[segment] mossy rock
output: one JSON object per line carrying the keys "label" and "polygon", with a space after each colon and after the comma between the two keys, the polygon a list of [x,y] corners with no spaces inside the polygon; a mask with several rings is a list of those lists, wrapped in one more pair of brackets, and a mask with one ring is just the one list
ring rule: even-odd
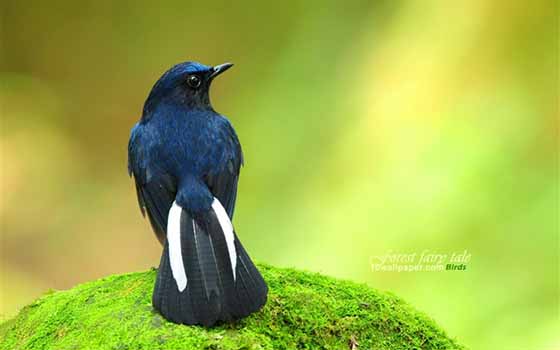
{"label": "mossy rock", "polygon": [[21,310],[18,316],[0,325],[0,348],[8,350],[25,349],[150,349],[351,349],[393,350],[400,349],[463,349],[429,318],[392,294],[377,291],[363,285],[290,269],[282,269],[260,264],[259,268],[270,288],[267,305],[261,311],[233,324],[223,324],[210,329],[196,326],[176,325],[165,320],[151,307],[151,295],[156,275],[156,270],[112,276],[80,285],[69,290],[47,294]]}

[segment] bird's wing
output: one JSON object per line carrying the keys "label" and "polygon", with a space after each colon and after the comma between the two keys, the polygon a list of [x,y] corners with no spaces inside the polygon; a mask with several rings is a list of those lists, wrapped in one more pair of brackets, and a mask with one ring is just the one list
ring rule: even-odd
{"label": "bird's wing", "polygon": [[128,150],[128,167],[129,175],[134,177],[139,206],[141,211],[144,216],[147,214],[152,227],[161,244],[165,243],[168,214],[174,200],[177,191],[176,184],[172,177],[162,172],[152,168],[148,165],[154,162],[148,162],[149,153],[145,150],[146,143],[142,141],[142,132],[141,127],[137,124],[132,130]]}
{"label": "bird's wing", "polygon": [[240,169],[243,164],[243,156],[241,146],[234,130],[227,121],[222,131],[222,138],[226,143],[226,151],[223,156],[222,163],[223,165],[219,171],[207,174],[205,180],[206,184],[212,193],[223,205],[230,218],[233,218],[235,204],[237,192],[237,186],[239,177]]}

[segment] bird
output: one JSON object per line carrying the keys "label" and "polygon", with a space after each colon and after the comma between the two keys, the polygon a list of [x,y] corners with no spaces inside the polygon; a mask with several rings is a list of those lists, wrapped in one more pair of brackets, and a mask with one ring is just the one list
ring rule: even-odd
{"label": "bird", "polygon": [[243,164],[243,153],[236,132],[228,119],[214,110],[210,102],[209,89],[214,79],[234,65],[230,63],[210,66],[193,61],[187,61],[173,66],[162,75],[152,88],[144,104],[141,119],[132,127],[128,147],[128,171],[134,182],[141,213],[147,217],[156,236],[163,248],[152,297],[152,306],[166,319],[176,324],[211,326],[240,319],[260,310],[266,303],[268,291],[267,284],[240,241],[232,224],[240,170]]}

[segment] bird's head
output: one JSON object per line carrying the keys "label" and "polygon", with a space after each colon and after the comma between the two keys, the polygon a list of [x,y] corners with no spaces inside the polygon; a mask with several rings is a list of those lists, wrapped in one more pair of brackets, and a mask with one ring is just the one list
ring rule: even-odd
{"label": "bird's head", "polygon": [[190,108],[211,109],[209,94],[209,90],[212,80],[217,76],[234,65],[230,63],[226,63],[212,67],[196,62],[189,62],[180,63],[176,65],[163,74],[153,87],[144,106],[144,116],[151,113],[156,106],[160,103],[172,103]]}

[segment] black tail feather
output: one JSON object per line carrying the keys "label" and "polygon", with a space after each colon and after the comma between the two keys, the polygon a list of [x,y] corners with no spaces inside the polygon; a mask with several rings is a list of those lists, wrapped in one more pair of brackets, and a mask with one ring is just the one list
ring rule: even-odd
{"label": "black tail feather", "polygon": [[236,235],[235,240],[235,244],[238,256],[237,261],[237,282],[235,286],[238,311],[243,314],[249,314],[255,310],[260,309],[266,302],[268,288],[263,278],[249,257]]}
{"label": "black tail feather", "polygon": [[237,257],[235,280],[232,272],[229,254],[225,237],[215,213],[211,210],[201,218],[194,219],[187,211],[182,210],[180,224],[182,257],[187,279],[186,289],[180,291],[172,273],[169,252],[169,241],[165,242],[152,299],[154,308],[170,321],[177,323],[211,326],[220,321],[230,321],[244,317],[260,309],[266,303],[267,287],[262,277],[247,254],[237,237],[234,238]]}

